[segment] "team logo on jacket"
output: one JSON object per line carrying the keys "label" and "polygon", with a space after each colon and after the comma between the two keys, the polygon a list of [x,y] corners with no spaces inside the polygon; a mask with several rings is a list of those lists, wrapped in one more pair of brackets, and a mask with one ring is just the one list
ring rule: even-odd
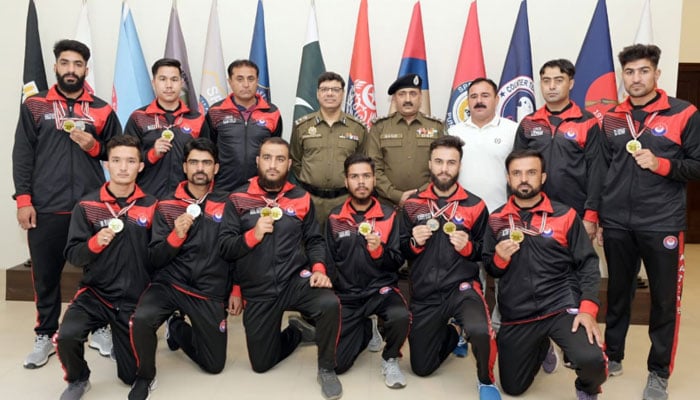
{"label": "team logo on jacket", "polygon": [[266,126],[266,121],[264,120],[260,120],[256,121],[256,123],[258,126]]}
{"label": "team logo on jacket", "polygon": [[456,214],[453,219],[453,222],[459,225],[463,225],[464,221],[464,217],[462,215],[458,214]]}
{"label": "team logo on jacket", "polygon": [[221,333],[225,333],[226,331],[226,325],[227,327],[226,319],[224,319],[220,322],[219,326],[219,330]]}
{"label": "team logo on jacket", "polygon": [[289,216],[296,216],[296,210],[292,207],[288,207],[287,209],[286,207],[285,213]]}
{"label": "team logo on jacket", "polygon": [[381,288],[380,287],[379,292],[380,294],[384,295],[388,293],[392,290],[391,287],[387,286],[385,286]]}
{"label": "team logo on jacket", "polygon": [[540,127],[536,127],[532,129],[530,137],[542,136],[544,133],[543,129]]}
{"label": "team logo on jacket", "polygon": [[662,136],[666,134],[668,130],[666,126],[664,124],[660,124],[651,129],[651,133],[655,136]]}
{"label": "team logo on jacket", "polygon": [[670,250],[671,250],[675,249],[678,245],[678,241],[677,237],[670,235],[668,236],[667,236],[663,239],[663,243],[664,247]]}
{"label": "team logo on jacket", "polygon": [[182,132],[189,135],[190,134],[192,133],[192,128],[187,125],[184,125],[180,127],[181,132]]}
{"label": "team logo on jacket", "polygon": [[472,288],[472,285],[468,282],[461,282],[459,286],[459,291],[464,291],[468,290]]}
{"label": "team logo on jacket", "polygon": [[566,131],[564,135],[566,139],[573,140],[577,138],[577,133],[574,131]]}
{"label": "team logo on jacket", "polygon": [[145,215],[140,215],[137,220],[138,225],[144,227],[148,226],[148,217]]}
{"label": "team logo on jacket", "polygon": [[221,213],[217,213],[213,214],[212,218],[215,222],[220,223],[222,221],[223,217]]}
{"label": "team logo on jacket", "polygon": [[554,233],[553,229],[549,226],[548,226],[542,231],[541,235],[544,237],[548,238],[552,237]]}
{"label": "team logo on jacket", "polygon": [[311,276],[312,274],[312,272],[307,269],[304,269],[300,271],[299,275],[303,278],[307,278]]}

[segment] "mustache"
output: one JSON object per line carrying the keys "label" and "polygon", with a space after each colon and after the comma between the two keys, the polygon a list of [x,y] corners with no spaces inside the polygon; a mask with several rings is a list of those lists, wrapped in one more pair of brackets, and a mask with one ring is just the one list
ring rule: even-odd
{"label": "mustache", "polygon": [[473,108],[487,108],[485,104],[481,103],[477,103]]}
{"label": "mustache", "polygon": [[413,102],[407,101],[401,104],[403,105],[401,106],[408,107],[415,105],[412,103]]}

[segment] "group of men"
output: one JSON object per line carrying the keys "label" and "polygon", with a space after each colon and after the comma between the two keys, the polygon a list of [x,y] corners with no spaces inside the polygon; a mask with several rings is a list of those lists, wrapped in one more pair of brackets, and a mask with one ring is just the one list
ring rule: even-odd
{"label": "group of men", "polygon": [[[384,345],[381,368],[387,387],[404,388],[407,381],[400,367],[402,344],[409,339],[411,369],[418,377],[433,374],[461,341],[469,342],[476,359],[479,399],[501,399],[493,371],[498,356],[501,390],[515,396],[527,390],[540,368],[551,374],[557,365],[556,343],[577,375],[575,390],[578,399],[596,399],[607,376],[620,374],[640,257],[648,272],[651,290],[649,377],[642,396],[648,400],[666,399],[676,345],[683,272],[683,230],[685,226],[685,181],[700,178],[699,114],[693,105],[670,97],[656,87],[660,50],[654,45],[630,45],[619,54],[628,99],[606,113],[602,123],[569,99],[576,71],[569,60],[549,60],[539,71],[545,106],[517,123],[496,116],[497,86],[489,78],[476,78],[468,89],[469,118],[446,131],[441,120],[421,114],[421,79],[413,73],[399,78],[388,88],[398,111],[375,121],[370,129],[341,109],[345,82],[339,74],[327,72],[318,77],[319,110],[294,122],[289,144],[283,138],[279,109],[257,94],[258,67],[249,60],[236,60],[227,68],[232,93],[202,115],[179,99],[183,75],[178,60],[160,58],[152,67],[155,101],[133,112],[123,133],[111,107],[83,89],[90,49],[80,42],[64,39],[54,45],[56,86],[23,102],[12,154],[19,224],[28,231],[38,315],[34,348],[23,364],[28,368],[42,367],[54,352],[53,335],[68,384],[61,399],[80,399],[89,388],[90,371],[83,356],[88,333],[110,327],[114,355],[119,378],[131,386],[129,399],[145,399],[155,387],[157,331],[165,322],[168,348],[181,349],[206,372],[218,373],[225,367],[228,315],[243,315],[248,355],[254,372],[265,372],[290,355],[302,341],[318,345],[318,381],[325,399],[341,398],[343,389],[337,375],[349,370],[363,349],[382,350],[376,319],[382,320]],[[605,340],[596,323],[600,273],[592,239],[603,241],[609,277]],[[59,280],[65,260],[85,270],[80,285],[59,326],[60,305]],[[497,306],[492,315],[485,300],[484,271],[497,279]],[[398,289],[398,269],[409,261],[410,300]],[[302,314],[282,330],[282,313],[292,310]],[[106,183],[101,160],[110,176]]]}

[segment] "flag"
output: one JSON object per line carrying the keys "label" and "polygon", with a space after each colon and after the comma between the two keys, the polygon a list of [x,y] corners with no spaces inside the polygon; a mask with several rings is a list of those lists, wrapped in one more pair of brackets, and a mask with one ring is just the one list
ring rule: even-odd
{"label": "flag", "polygon": [[265,27],[264,20],[264,10],[262,0],[258,0],[257,10],[249,59],[257,65],[259,70],[258,77],[258,82],[257,93],[261,95],[266,101],[271,102],[270,84],[266,45]]}
{"label": "flag", "polygon": [[93,68],[94,64],[95,54],[91,40],[91,31],[89,22],[87,0],[83,0],[81,11],[74,36],[75,40],[79,41],[86,45],[91,51],[91,57],[88,61],[87,66],[89,69],[88,73],[86,77],[84,87],[89,93],[94,94],[95,82],[95,72]]}
{"label": "flag", "polygon": [[[403,54],[399,70],[398,77],[400,77],[410,73],[417,74],[421,77],[422,81],[421,87],[422,95],[422,101],[420,111],[425,114],[430,115],[430,106],[429,87],[427,65],[420,2],[418,1],[414,6]],[[395,111],[395,105],[392,100],[391,111]]]}
{"label": "flag", "polygon": [[295,120],[311,112],[318,110],[319,106],[316,96],[317,82],[318,76],[326,71],[322,56],[319,41],[314,2],[312,0],[311,5],[311,10],[309,15],[306,39],[305,45],[303,46],[301,62],[297,87],[293,118]]}
{"label": "flag", "polygon": [[533,80],[531,50],[528,20],[526,0],[522,0],[520,6],[499,85],[499,102],[497,115],[517,122],[527,115],[535,111],[534,84]]}
{"label": "flag", "polygon": [[469,115],[468,100],[468,90],[473,80],[479,77],[485,77],[486,75],[478,19],[476,1],[472,1],[470,7],[455,74],[452,86],[452,90],[447,110],[446,120],[446,124],[448,128],[459,123],[466,121]]}
{"label": "flag", "polygon": [[28,97],[48,89],[45,68],[43,60],[41,43],[38,28],[38,19],[34,0],[29,0],[26,24],[25,45],[23,76],[22,103]]}
{"label": "flag", "polygon": [[345,112],[356,117],[364,122],[367,127],[371,127],[372,122],[376,116],[376,109],[375,92],[369,34],[368,21],[367,0],[361,0],[355,35],[355,39],[351,61],[350,73],[349,73]]}
{"label": "flag", "polygon": [[601,123],[605,112],[617,103],[617,92],[607,11],[605,0],[598,0],[592,19],[576,62],[575,83],[570,95],[571,99],[579,105],[595,115]]}
{"label": "flag", "polygon": [[150,103],[154,99],[154,95],[151,83],[133,18],[127,2],[123,0],[118,41],[115,71],[112,94],[112,107],[115,111],[123,127],[124,127],[131,113],[136,109]]}
{"label": "flag", "polygon": [[205,46],[199,100],[204,112],[208,111],[210,105],[222,100],[227,96],[228,92],[226,69],[224,65],[217,9],[217,0],[212,0]]}
{"label": "flag", "polygon": [[[651,13],[650,0],[644,0],[644,4],[639,24],[634,41],[635,44],[654,44]],[[621,102],[626,97],[626,93],[623,81],[621,80],[618,87],[618,98]]]}
{"label": "flag", "polygon": [[190,110],[198,110],[198,105],[197,98],[189,66],[186,46],[182,32],[175,0],[173,0],[167,34],[164,57],[178,60],[181,64],[183,82],[182,91],[180,97],[187,105]]}

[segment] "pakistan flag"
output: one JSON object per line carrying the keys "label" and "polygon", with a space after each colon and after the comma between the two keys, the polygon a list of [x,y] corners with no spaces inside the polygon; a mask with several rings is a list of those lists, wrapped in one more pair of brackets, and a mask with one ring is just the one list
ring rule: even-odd
{"label": "pakistan flag", "polygon": [[295,120],[320,108],[316,97],[317,81],[319,75],[326,71],[320,48],[314,3],[312,1],[311,10],[309,15],[306,41],[303,49],[296,94],[293,119]]}

